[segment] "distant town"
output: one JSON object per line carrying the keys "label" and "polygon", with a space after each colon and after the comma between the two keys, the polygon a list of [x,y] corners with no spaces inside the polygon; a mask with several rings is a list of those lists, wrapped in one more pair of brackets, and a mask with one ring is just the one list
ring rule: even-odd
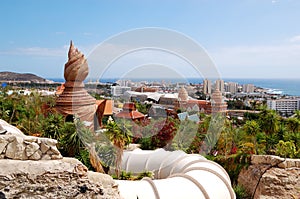
{"label": "distant town", "polygon": [[[205,113],[211,113],[213,105],[213,96],[216,91],[220,92],[223,101],[226,105],[227,112],[235,112],[231,110],[258,110],[263,106],[276,111],[283,117],[289,117],[293,115],[295,111],[300,109],[300,97],[284,95],[280,93],[272,92],[269,89],[258,87],[253,84],[240,84],[237,82],[226,82],[220,79],[213,81],[205,78],[202,83],[195,84],[189,83],[179,83],[169,82],[164,80],[160,81],[135,81],[127,79],[128,80],[117,80],[116,82],[104,83],[97,81],[89,81],[84,84],[89,93],[99,99],[111,99],[115,100],[114,109],[115,114],[122,109],[122,102],[133,101],[145,104],[151,104],[158,108],[185,111],[199,111]],[[32,92],[37,92],[43,95],[58,95],[63,83],[47,80],[31,74],[20,74],[8,72],[1,72],[0,77],[1,87],[7,87],[7,93],[17,92],[21,94],[28,95]],[[222,105],[224,110],[225,105]]]}

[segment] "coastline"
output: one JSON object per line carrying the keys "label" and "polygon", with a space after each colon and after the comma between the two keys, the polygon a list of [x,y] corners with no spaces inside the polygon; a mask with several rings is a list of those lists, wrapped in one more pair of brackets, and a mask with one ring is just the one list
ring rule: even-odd
{"label": "coastline", "polygon": [[[267,90],[271,93],[276,94],[294,96],[300,96],[300,89],[299,91],[300,83],[300,79],[286,78],[263,79],[259,78],[224,78],[223,80],[226,82],[236,82],[241,85],[246,84],[253,84],[254,86],[262,88]],[[187,78],[185,83],[187,83],[198,84],[203,82],[203,79],[195,78]],[[161,82],[161,79],[141,79],[135,78],[137,79],[132,79],[132,81],[136,82],[140,81],[157,82]],[[117,78],[106,78],[99,81],[102,83],[114,83],[119,79]],[[66,81],[62,78],[46,78],[52,81],[62,83]],[[179,81],[175,79],[167,79],[164,81],[174,83],[178,82],[182,82],[182,79],[178,79],[181,81]]]}

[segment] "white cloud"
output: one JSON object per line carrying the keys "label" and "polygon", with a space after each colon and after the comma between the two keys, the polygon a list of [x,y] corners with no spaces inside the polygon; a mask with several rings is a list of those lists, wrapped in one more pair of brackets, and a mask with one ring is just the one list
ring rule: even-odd
{"label": "white cloud", "polygon": [[15,55],[34,56],[63,56],[66,54],[67,50],[66,46],[59,48],[52,48],[34,47],[24,48],[22,47],[10,50],[2,51],[0,51],[0,55]]}
{"label": "white cloud", "polygon": [[[8,50],[4,50],[0,51],[0,55],[14,55],[33,56],[38,56],[57,57],[66,57],[68,52],[69,46],[70,45],[64,45],[64,46],[57,48],[36,47],[19,47],[14,49]],[[96,45],[79,46],[79,47],[74,44],[76,48],[77,48],[86,56]]]}
{"label": "white cloud", "polygon": [[242,46],[238,46],[224,47],[210,52],[211,55],[220,71],[224,76],[253,77],[294,77],[299,77],[300,73],[300,44],[286,44],[282,45],[272,45]]}
{"label": "white cloud", "polygon": [[296,35],[298,36],[295,36],[289,39],[289,41],[295,43],[296,42],[300,42],[300,35]]}

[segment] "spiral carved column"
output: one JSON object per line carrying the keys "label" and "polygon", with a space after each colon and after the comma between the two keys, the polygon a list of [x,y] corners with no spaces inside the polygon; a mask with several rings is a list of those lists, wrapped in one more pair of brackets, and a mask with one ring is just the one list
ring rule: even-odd
{"label": "spiral carved column", "polygon": [[63,92],[59,96],[56,101],[56,110],[62,114],[66,117],[69,115],[73,115],[79,118],[88,128],[92,129],[94,126],[94,117],[96,110],[96,99],[89,95],[85,89],[83,81],[84,81],[88,74],[88,70],[89,70],[88,66],[87,61],[82,53],[78,49],[74,47],[74,46],[71,40],[68,56],[68,61],[65,65],[64,72],[65,83],[64,85],[65,87]]}

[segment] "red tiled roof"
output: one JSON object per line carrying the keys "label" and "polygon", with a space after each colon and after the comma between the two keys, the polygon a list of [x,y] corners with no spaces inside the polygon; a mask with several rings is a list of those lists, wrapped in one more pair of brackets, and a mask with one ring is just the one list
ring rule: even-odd
{"label": "red tiled roof", "polygon": [[134,120],[135,119],[145,118],[145,115],[137,111],[136,108],[135,104],[132,102],[128,102],[123,105],[123,110],[116,114],[115,117],[121,118],[132,119]]}
{"label": "red tiled roof", "polygon": [[136,107],[134,103],[130,102],[126,103],[123,105],[123,110],[129,110],[136,111]]}
{"label": "red tiled roof", "polygon": [[124,111],[124,110],[120,112],[115,115],[115,117],[129,119],[137,119],[144,118],[145,116],[145,115],[137,111]]}
{"label": "red tiled roof", "polygon": [[[96,104],[98,108],[102,106],[99,105],[104,105],[104,110],[103,115],[112,115],[113,113],[113,101],[111,100],[96,100]],[[106,104],[103,104],[104,103]]]}

